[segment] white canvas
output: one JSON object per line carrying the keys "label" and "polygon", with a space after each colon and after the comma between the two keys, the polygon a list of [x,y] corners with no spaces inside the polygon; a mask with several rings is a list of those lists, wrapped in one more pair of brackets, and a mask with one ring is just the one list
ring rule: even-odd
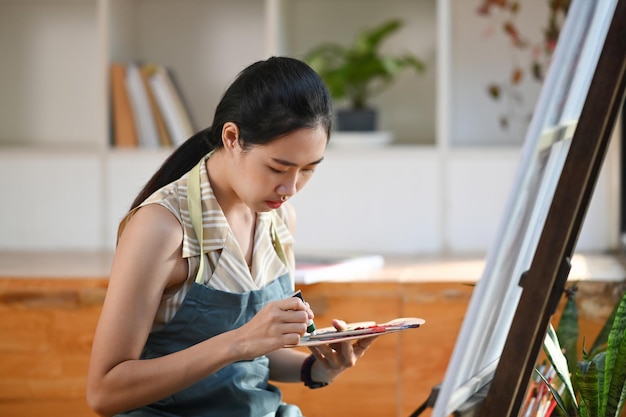
{"label": "white canvas", "polygon": [[496,238],[488,255],[484,272],[474,291],[447,370],[436,400],[432,417],[445,417],[451,414],[493,378],[521,293],[519,281],[524,271],[529,269],[569,147],[599,56],[616,5],[618,0],[574,0],[571,5],[530,125],[526,134],[521,160],[516,177]]}

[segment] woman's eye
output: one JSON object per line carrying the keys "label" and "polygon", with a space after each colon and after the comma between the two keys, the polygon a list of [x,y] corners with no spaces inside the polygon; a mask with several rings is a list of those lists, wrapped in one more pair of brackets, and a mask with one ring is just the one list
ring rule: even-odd
{"label": "woman's eye", "polygon": [[271,167],[269,167],[270,170],[275,173],[280,174],[287,172],[282,170],[281,170]]}

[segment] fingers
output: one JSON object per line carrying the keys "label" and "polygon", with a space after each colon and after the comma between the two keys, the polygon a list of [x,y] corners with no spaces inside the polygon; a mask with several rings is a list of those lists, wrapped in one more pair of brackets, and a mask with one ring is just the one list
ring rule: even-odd
{"label": "fingers", "polygon": [[378,336],[372,336],[374,337],[362,338],[364,339],[359,339],[356,344],[360,349],[365,350],[369,347]]}
{"label": "fingers", "polygon": [[232,330],[241,334],[240,338],[243,352],[244,351],[247,358],[262,355],[282,347],[297,345],[301,338],[306,334],[308,323],[313,312],[299,298],[288,298],[267,303],[252,319],[239,329]]}
{"label": "fingers", "polygon": [[347,329],[347,325],[345,321],[338,319],[333,319],[332,322],[333,327],[338,330],[345,330]]}
{"label": "fingers", "polygon": [[308,320],[308,314],[303,308],[302,303],[296,299],[291,300],[282,300],[270,303],[263,308],[247,325],[256,332],[261,332],[267,336],[273,335],[276,336],[291,334],[301,337],[305,334]]}
{"label": "fingers", "polygon": [[314,314],[308,303],[303,301],[299,298],[294,296],[283,300],[275,301],[276,305],[283,311],[304,311],[306,314],[306,320],[307,322],[314,319]]}
{"label": "fingers", "polygon": [[283,310],[302,310],[306,311],[307,307],[304,302],[302,302],[299,298],[295,297],[288,297],[288,298],[280,300],[273,302],[277,305]]}
{"label": "fingers", "polygon": [[265,307],[271,311],[274,311],[278,319],[287,322],[294,322],[306,324],[312,313],[303,302],[297,298],[293,297],[287,299],[276,301]]}
{"label": "fingers", "polygon": [[[326,364],[329,368],[336,369],[344,369],[355,365],[356,361],[362,357],[364,353],[378,336],[365,337],[367,338],[349,340],[340,342],[311,346],[309,348],[314,355],[322,362]],[[338,319],[333,319],[332,324],[335,329],[339,331],[346,330],[348,327],[345,321]]]}
{"label": "fingers", "polygon": [[335,369],[341,369],[341,362],[337,361],[337,352],[328,345],[316,345],[309,348],[314,355],[322,362],[326,364],[328,368]]}
{"label": "fingers", "polygon": [[300,289],[293,294],[291,298],[295,299],[300,301],[304,307],[305,311],[307,311],[308,317],[308,318],[312,320],[314,318],[314,314],[308,302],[305,301],[302,295]]}
{"label": "fingers", "polygon": [[376,337],[370,337],[368,338],[360,339],[322,345],[310,346],[309,348],[314,355],[330,369],[337,370],[345,369],[355,365],[358,359],[360,359]]}
{"label": "fingers", "polygon": [[304,302],[308,316],[309,320],[310,318],[311,320],[315,318],[315,316],[312,309],[311,308],[308,302]]}
{"label": "fingers", "polygon": [[352,345],[353,353],[358,357],[356,358],[360,358],[362,357],[364,353],[368,348],[376,337],[374,337],[370,338],[359,339]]}
{"label": "fingers", "polygon": [[350,361],[354,363],[363,356],[365,352],[368,348],[372,341],[368,338],[366,339],[358,339],[352,343],[350,341],[345,343],[349,343],[349,347],[345,348],[346,353],[344,355],[346,361]]}

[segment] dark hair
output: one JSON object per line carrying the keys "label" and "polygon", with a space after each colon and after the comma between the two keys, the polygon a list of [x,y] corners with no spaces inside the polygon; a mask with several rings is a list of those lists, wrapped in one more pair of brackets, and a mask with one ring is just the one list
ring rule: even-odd
{"label": "dark hair", "polygon": [[216,109],[212,126],[196,133],[179,146],[167,159],[147,183],[132,203],[131,209],[135,208],[158,189],[178,179],[192,168],[208,153],[223,146],[221,138],[222,130],[225,123],[232,122],[238,126],[240,133],[239,140],[242,147],[246,149],[252,146],[267,144],[280,137],[301,128],[314,128],[320,125],[324,127],[329,138],[332,124],[332,107],[329,93],[324,83],[315,71],[305,63],[296,59],[287,57],[272,57],[266,60],[254,63],[241,71],[235,80],[225,92]]}

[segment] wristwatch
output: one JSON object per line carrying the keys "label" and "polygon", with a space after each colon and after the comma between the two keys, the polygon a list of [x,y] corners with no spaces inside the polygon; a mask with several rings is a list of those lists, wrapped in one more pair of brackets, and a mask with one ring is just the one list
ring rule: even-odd
{"label": "wristwatch", "polygon": [[316,359],[315,355],[312,354],[306,358],[303,363],[301,369],[301,381],[308,387],[312,389],[322,388],[330,384],[327,382],[319,382],[311,380],[311,370],[312,366]]}

